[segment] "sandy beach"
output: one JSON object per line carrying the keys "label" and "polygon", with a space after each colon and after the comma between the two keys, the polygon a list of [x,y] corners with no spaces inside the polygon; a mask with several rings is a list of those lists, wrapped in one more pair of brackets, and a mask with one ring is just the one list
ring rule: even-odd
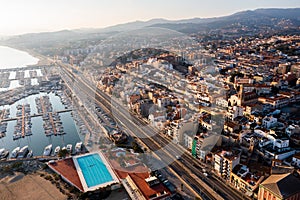
{"label": "sandy beach", "polygon": [[63,195],[51,182],[44,179],[37,174],[27,175],[20,173],[15,173],[14,175],[5,177],[0,180],[0,200],[12,200],[17,199],[19,200],[24,199],[29,200],[27,199],[36,200],[40,199],[47,200],[62,200],[67,199],[67,196]]}

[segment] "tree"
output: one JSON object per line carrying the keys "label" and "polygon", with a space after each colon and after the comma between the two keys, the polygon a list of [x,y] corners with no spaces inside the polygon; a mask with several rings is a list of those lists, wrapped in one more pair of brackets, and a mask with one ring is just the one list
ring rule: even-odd
{"label": "tree", "polygon": [[144,152],[142,148],[135,142],[132,143],[132,147],[134,151],[134,152],[139,153],[143,153]]}
{"label": "tree", "polygon": [[58,156],[64,158],[65,158],[68,153],[67,149],[63,149],[59,151]]}

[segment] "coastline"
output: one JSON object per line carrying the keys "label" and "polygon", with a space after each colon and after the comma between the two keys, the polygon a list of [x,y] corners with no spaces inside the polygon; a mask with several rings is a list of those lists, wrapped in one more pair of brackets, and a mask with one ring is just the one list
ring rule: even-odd
{"label": "coastline", "polygon": [[50,65],[52,62],[47,59],[49,58],[46,58],[46,57],[39,54],[29,49],[25,49],[25,48],[21,50],[26,52],[33,57],[37,58],[38,60],[37,64],[33,65],[28,65],[28,67],[31,66],[35,66],[46,65]]}
{"label": "coastline", "polygon": [[[28,54],[30,56],[38,60],[36,64],[28,64],[23,67],[22,68],[37,66],[46,65],[50,65],[51,63],[47,58],[41,55],[30,49],[24,48],[18,46],[14,46],[6,44],[1,44],[0,42],[0,46],[9,48],[24,52]],[[21,67],[16,66],[14,67],[10,67],[6,69],[20,68]]]}

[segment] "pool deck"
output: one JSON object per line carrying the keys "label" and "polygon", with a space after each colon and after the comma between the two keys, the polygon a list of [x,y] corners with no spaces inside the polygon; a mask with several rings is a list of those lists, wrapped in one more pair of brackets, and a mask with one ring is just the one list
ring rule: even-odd
{"label": "pool deck", "polygon": [[81,181],[79,177],[72,158],[70,157],[65,159],[56,161],[53,163],[48,163],[48,166],[54,171],[58,174],[60,174],[63,179],[72,185],[73,185],[81,191],[84,191],[84,189],[82,186]]}
{"label": "pool deck", "polygon": [[[77,156],[74,156],[73,159],[74,164],[77,171],[78,176],[82,185],[84,192],[91,191],[101,188],[104,188],[112,184],[116,183],[120,183],[115,173],[106,159],[103,154],[99,151],[100,152],[95,152]],[[100,184],[90,187],[88,187],[88,186],[82,172],[78,162],[77,160],[78,158],[88,156],[94,154],[98,154],[105,165],[111,176],[113,180],[111,181]]]}

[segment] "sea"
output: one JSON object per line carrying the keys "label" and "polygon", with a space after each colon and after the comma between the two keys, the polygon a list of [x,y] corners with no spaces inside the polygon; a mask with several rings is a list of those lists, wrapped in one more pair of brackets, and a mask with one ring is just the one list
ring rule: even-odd
{"label": "sea", "polygon": [[[7,127],[6,136],[0,139],[0,148],[4,148],[10,151],[10,154],[13,149],[19,146],[22,147],[28,145],[29,149],[33,151],[34,156],[38,156],[43,154],[44,147],[49,144],[53,144],[53,150],[58,145],[62,147],[68,144],[73,144],[73,150],[76,143],[83,140],[84,136],[79,134],[79,129],[75,123],[71,112],[65,112],[59,114],[61,119],[65,134],[63,135],[58,135],[46,136],[44,131],[43,124],[43,120],[41,116],[31,118],[32,126],[32,136],[26,136],[17,140],[13,140],[14,128],[16,124],[16,120],[9,121]],[[26,70],[26,66],[31,65],[37,64],[38,60],[24,51],[20,51],[9,47],[0,46],[0,69],[24,68],[24,72]],[[30,104],[31,114],[36,114],[37,110],[35,100],[36,96],[37,97],[48,95],[54,110],[58,111],[60,110],[64,110],[65,107],[62,103],[60,97],[51,92],[49,93],[42,93],[29,96],[18,101],[11,105],[0,105],[0,110],[8,108],[10,109],[10,117],[16,117],[16,106],[20,104],[24,104],[26,103]]]}
{"label": "sea", "polygon": [[33,65],[38,63],[39,59],[36,58],[32,56],[26,52],[15,49],[8,47],[4,46],[0,46],[0,69],[6,69],[20,67],[25,67],[29,65]]}

